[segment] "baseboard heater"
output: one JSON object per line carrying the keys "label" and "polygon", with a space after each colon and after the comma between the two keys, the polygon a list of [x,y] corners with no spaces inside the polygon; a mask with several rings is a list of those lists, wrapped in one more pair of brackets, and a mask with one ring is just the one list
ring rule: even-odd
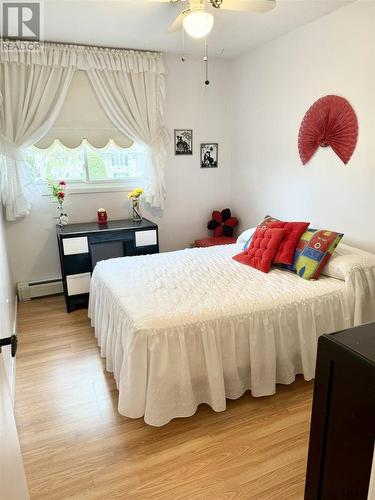
{"label": "baseboard heater", "polygon": [[30,300],[34,298],[52,295],[63,293],[63,286],[61,278],[53,278],[55,279],[42,280],[38,281],[26,282],[22,282],[17,284],[18,293],[18,297],[20,301],[26,301]]}

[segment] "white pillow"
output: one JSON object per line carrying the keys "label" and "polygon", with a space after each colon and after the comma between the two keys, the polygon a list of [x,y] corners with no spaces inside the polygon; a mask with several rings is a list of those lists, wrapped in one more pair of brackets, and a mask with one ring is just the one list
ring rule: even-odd
{"label": "white pillow", "polygon": [[243,243],[247,242],[249,238],[253,235],[256,229],[256,227],[252,227],[244,231],[239,235],[237,239],[237,243]]}
{"label": "white pillow", "polygon": [[349,272],[351,268],[363,265],[367,265],[373,263],[375,267],[375,254],[370,253],[348,245],[340,243],[325,267],[322,273],[327,276],[342,280],[345,280],[345,274]]}
{"label": "white pillow", "polygon": [[360,249],[352,246],[350,246],[344,243],[340,243],[336,249],[334,253],[335,256],[335,254],[342,255],[355,254],[371,256],[371,257],[375,257],[375,254]]}

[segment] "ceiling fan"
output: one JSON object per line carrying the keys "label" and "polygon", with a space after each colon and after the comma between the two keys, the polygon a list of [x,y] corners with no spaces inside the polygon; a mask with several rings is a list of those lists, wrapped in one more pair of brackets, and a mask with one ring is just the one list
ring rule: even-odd
{"label": "ceiling fan", "polygon": [[[183,26],[184,30],[193,38],[202,38],[208,35],[212,29],[214,22],[214,17],[212,12],[221,10],[259,12],[263,13],[272,10],[276,4],[276,0],[149,0],[147,1],[175,4],[180,3],[187,6],[179,14],[170,26],[168,30],[170,32],[178,30]],[[207,9],[212,11],[211,13]]]}

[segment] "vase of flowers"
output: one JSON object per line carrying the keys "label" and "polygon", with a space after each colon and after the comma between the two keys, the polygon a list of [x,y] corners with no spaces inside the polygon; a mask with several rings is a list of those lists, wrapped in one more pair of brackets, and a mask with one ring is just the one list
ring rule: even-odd
{"label": "vase of flowers", "polygon": [[56,200],[57,204],[58,216],[56,217],[58,220],[58,225],[62,226],[67,225],[69,221],[68,216],[64,208],[65,193],[66,183],[63,179],[58,184],[50,183],[49,186],[51,190],[52,197]]}
{"label": "vase of flowers", "polygon": [[144,191],[142,188],[137,188],[127,195],[130,200],[131,198],[132,204],[132,217],[133,221],[142,221],[142,216],[141,209],[140,198]]}

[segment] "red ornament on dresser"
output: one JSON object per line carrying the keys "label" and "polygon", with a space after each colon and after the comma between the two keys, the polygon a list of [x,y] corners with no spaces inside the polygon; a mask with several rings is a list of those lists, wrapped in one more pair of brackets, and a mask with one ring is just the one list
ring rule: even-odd
{"label": "red ornament on dresser", "polygon": [[326,147],[330,146],[344,164],[348,163],[355,149],[358,135],[358,121],[354,110],[350,104],[345,98],[334,95],[328,95],[319,99],[309,108],[304,117],[299,130],[298,145],[301,160],[304,166],[311,159],[319,147]]}
{"label": "red ornament on dresser", "polygon": [[98,224],[102,225],[107,224],[108,217],[107,214],[106,210],[103,208],[99,208],[97,211],[97,218]]}

